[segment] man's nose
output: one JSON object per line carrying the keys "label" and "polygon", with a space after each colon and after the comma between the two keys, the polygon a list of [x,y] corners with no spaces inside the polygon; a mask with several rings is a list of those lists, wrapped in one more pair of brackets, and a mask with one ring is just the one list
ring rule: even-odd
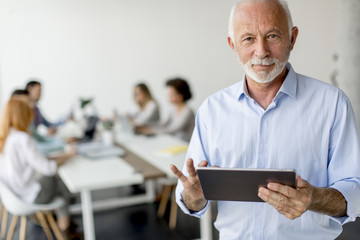
{"label": "man's nose", "polygon": [[256,41],[255,52],[255,56],[260,59],[263,59],[269,56],[270,54],[270,52],[268,44],[266,40],[264,39],[259,39]]}

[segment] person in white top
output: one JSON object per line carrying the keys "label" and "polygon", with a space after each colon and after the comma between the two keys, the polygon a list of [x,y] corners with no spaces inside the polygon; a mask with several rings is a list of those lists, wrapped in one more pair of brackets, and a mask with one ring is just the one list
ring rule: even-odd
{"label": "person in white top", "polygon": [[191,99],[192,95],[188,84],[186,80],[179,78],[174,78],[176,79],[171,79],[166,82],[166,85],[168,89],[169,98],[169,102],[175,106],[173,110],[165,121],[159,124],[149,127],[139,127],[135,130],[139,133],[150,135],[153,134],[165,133],[173,135],[185,141],[189,142],[191,137],[194,126],[195,116],[192,110],[187,106],[187,101]]}
{"label": "person in white top", "polygon": [[[62,195],[67,201],[69,194],[66,188],[55,175],[57,170],[57,166],[61,165],[77,153],[75,149],[73,149],[67,153],[62,154],[53,160],[49,160],[42,155],[38,149],[36,144],[29,132],[29,127],[33,119],[33,110],[27,102],[20,98],[13,97],[8,101],[1,116],[0,129],[0,150],[2,154],[0,161],[0,179],[18,196],[26,202],[33,203],[49,203],[56,195]],[[58,211],[58,223],[61,230],[66,231],[70,225],[70,217],[66,206]]]}
{"label": "person in white top", "polygon": [[139,108],[139,109],[136,113],[129,115],[128,116],[128,117],[130,121],[133,126],[142,126],[147,125],[145,126],[151,125],[157,123],[160,119],[160,113],[158,104],[156,102],[152,96],[152,95],[149,89],[146,84],[142,83],[138,83],[140,84],[137,84],[134,90],[134,98]]}

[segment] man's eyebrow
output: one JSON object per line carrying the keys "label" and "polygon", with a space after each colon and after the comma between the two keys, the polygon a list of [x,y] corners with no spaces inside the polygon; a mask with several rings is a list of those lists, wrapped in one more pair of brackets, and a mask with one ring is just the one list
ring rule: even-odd
{"label": "man's eyebrow", "polygon": [[245,37],[246,36],[252,36],[257,35],[249,32],[243,32],[245,33],[241,33],[240,37],[241,39]]}
{"label": "man's eyebrow", "polygon": [[[265,36],[271,33],[276,33],[280,35],[283,35],[284,34],[284,30],[283,32],[280,28],[277,27],[275,27],[265,32]],[[246,30],[245,30],[240,33],[240,39],[242,39],[249,36],[254,36],[258,34],[251,32],[250,32]]]}
{"label": "man's eyebrow", "polygon": [[243,28],[240,32],[239,36],[241,37],[239,38],[244,38],[246,36],[254,36],[256,35],[256,31],[255,33],[247,28]]}
{"label": "man's eyebrow", "polygon": [[275,33],[273,32],[280,34],[284,34],[284,32],[280,29],[276,27],[275,28],[268,30],[265,35],[269,34],[270,33]]}

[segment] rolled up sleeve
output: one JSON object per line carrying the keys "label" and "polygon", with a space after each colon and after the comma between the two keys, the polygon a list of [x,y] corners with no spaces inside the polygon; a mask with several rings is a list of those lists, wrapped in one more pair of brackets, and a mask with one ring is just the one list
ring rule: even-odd
{"label": "rolled up sleeve", "polygon": [[347,203],[347,216],[344,217],[332,218],[342,224],[344,224],[350,222],[355,221],[356,217],[358,217],[360,212],[360,188],[359,183],[350,179],[345,181],[340,181],[329,187],[336,189],[343,195]]}
{"label": "rolled up sleeve", "polygon": [[329,187],[336,189],[343,195],[347,203],[347,216],[333,219],[343,224],[353,221],[360,216],[360,141],[357,123],[353,110],[349,101],[346,96],[341,95],[333,126],[331,130],[331,134],[329,151],[328,174]]}

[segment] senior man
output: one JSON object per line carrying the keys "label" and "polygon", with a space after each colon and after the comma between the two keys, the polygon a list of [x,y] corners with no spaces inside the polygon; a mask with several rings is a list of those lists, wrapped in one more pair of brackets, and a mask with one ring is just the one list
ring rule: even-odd
{"label": "senior man", "polygon": [[187,154],[188,159],[182,173],[174,165],[170,168],[179,179],[176,195],[178,204],[184,212],[198,217],[202,216],[210,204],[204,197],[196,171],[195,166],[216,166],[230,168],[256,168],[295,169],[301,177],[297,177],[297,189],[279,184],[270,183],[264,188],[260,187],[257,195],[267,203],[218,201],[218,214],[215,224],[220,233],[220,239],[228,240],[235,239],[287,239],[334,239],[342,232],[342,224],[354,220],[360,214],[360,149],[357,125],[350,102],[343,92],[334,87],[314,79],[296,73],[288,61],[290,53],[294,46],[298,33],[298,28],[293,26],[291,16],[286,2],[279,0],[241,0],[234,5],[230,15],[228,42],[244,69],[245,75],[243,80],[207,98],[198,110],[195,127]]}

